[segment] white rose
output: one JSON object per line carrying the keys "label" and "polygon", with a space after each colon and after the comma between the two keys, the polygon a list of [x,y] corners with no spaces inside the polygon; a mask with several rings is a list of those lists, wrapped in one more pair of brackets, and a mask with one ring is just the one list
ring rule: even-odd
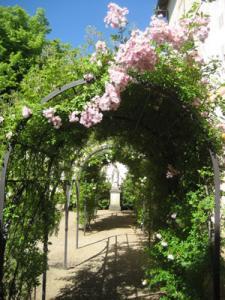
{"label": "white rose", "polygon": [[174,256],[171,254],[170,254],[167,256],[168,260],[174,260]]}
{"label": "white rose", "polygon": [[7,139],[10,140],[13,134],[11,131],[7,133],[6,136]]}
{"label": "white rose", "polygon": [[163,247],[167,247],[168,245],[168,243],[164,241],[162,241],[161,244]]}
{"label": "white rose", "polygon": [[159,233],[157,233],[156,236],[158,239],[161,239],[162,237],[163,236]]}
{"label": "white rose", "polygon": [[177,215],[177,213],[173,213],[171,216],[172,219],[176,219]]}
{"label": "white rose", "polygon": [[225,192],[225,182],[223,182],[220,186],[220,190],[223,192]]}
{"label": "white rose", "polygon": [[142,286],[146,286],[148,282],[147,281],[145,278],[143,281],[142,279]]}

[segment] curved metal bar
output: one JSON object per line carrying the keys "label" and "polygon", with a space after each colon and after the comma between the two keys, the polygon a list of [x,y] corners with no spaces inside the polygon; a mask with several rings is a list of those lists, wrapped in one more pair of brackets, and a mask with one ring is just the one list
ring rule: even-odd
{"label": "curved metal bar", "polygon": [[112,145],[106,145],[108,144],[104,145],[103,145],[98,148],[94,150],[86,156],[84,160],[80,166],[78,176],[79,180],[80,178],[80,171],[81,173],[84,167],[91,157],[92,157],[96,154],[105,150],[111,149],[112,147]]}
{"label": "curved metal bar", "polygon": [[214,173],[215,196],[214,213],[214,239],[213,260],[213,284],[214,294],[213,299],[215,300],[219,300],[220,298],[220,246],[221,242],[220,231],[220,193],[221,195],[220,188],[220,173],[218,160],[215,154],[210,150],[209,150],[212,162]]}
{"label": "curved metal bar", "polygon": [[55,89],[55,90],[42,99],[41,103],[43,104],[54,98],[62,93],[67,90],[77,86],[80,85],[87,83],[89,83],[86,80],[82,79],[78,80],[77,80],[63,86]]}

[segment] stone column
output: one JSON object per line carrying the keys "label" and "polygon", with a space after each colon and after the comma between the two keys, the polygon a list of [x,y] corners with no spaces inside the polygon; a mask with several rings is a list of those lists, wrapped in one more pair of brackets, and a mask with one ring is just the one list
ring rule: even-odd
{"label": "stone column", "polygon": [[120,200],[120,196],[121,190],[120,192],[119,188],[112,187],[111,191],[110,192],[110,203],[109,210],[114,211],[121,211]]}

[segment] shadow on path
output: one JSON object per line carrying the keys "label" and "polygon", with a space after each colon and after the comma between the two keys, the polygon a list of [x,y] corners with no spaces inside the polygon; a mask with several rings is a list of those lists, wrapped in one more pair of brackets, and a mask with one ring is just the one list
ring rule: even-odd
{"label": "shadow on path", "polygon": [[102,215],[96,217],[95,222],[90,225],[90,231],[87,232],[87,234],[89,233],[93,234],[93,232],[98,231],[96,232],[102,231],[106,231],[115,229],[119,227],[120,228],[124,228],[124,229],[132,227],[135,219],[133,215],[129,212],[122,212],[122,215],[120,212],[119,214],[115,213]]}
{"label": "shadow on path", "polygon": [[[117,238],[115,235],[115,244],[110,247],[109,248],[110,238],[108,239],[104,257],[96,258],[87,264],[81,269],[74,271],[74,275],[66,279],[69,283],[60,292],[60,294],[54,299],[58,299],[95,300],[106,300],[129,299],[154,299],[147,297],[143,293],[142,297],[138,297],[138,290],[142,289],[141,282],[144,277],[143,267],[146,261],[146,258],[143,252],[139,249],[134,249],[130,247],[135,245],[130,245],[125,242],[125,243],[118,245],[116,240]],[[100,269],[96,268],[101,265]]]}

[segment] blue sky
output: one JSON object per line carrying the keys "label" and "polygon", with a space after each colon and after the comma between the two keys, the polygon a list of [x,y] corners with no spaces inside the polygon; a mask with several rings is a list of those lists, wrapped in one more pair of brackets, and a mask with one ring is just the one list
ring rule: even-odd
{"label": "blue sky", "polygon": [[126,6],[130,12],[128,16],[129,23],[143,30],[148,24],[151,16],[156,5],[157,0],[120,0],[116,1],[104,0],[0,0],[0,5],[7,6],[19,5],[25,9],[30,15],[34,14],[37,8],[40,7],[44,8],[46,13],[47,19],[49,20],[52,31],[49,35],[50,39],[58,38],[64,42],[69,43],[76,47],[84,43],[85,41],[85,30],[88,25],[96,26],[97,30],[102,32],[106,38],[112,33],[115,33],[114,30],[105,28],[105,25],[103,21],[107,11],[107,4],[110,2],[114,2],[121,6]]}

